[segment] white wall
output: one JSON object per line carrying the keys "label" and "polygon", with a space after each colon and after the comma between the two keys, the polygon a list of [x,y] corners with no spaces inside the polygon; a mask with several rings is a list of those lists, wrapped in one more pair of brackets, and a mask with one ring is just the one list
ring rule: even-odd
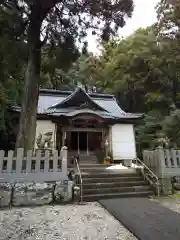
{"label": "white wall", "polygon": [[112,141],[112,147],[113,159],[115,160],[128,159],[132,159],[136,157],[136,149],[134,132],[134,128],[133,124],[115,124],[117,125],[113,125],[111,129]]}
{"label": "white wall", "polygon": [[39,135],[39,133],[44,134],[48,132],[53,132],[52,140],[54,144],[53,143],[53,148],[55,148],[56,144],[56,124],[48,120],[37,120],[36,123],[36,132],[35,145],[35,149],[37,149],[37,147],[36,140]]}

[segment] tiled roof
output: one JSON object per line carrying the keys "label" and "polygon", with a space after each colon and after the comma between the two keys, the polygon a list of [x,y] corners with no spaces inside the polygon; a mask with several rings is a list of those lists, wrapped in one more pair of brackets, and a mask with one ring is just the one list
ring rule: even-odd
{"label": "tiled roof", "polygon": [[37,110],[38,114],[42,114],[46,112],[48,108],[59,103],[60,102],[62,102],[65,98],[66,100],[67,95],[65,96],[63,96],[59,95],[61,96],[56,95],[58,96],[49,95],[45,95],[40,93],[38,103],[38,108]]}
{"label": "tiled roof", "polygon": [[[64,108],[66,109],[60,108],[61,109],[54,108],[50,108],[65,101],[65,99],[69,98],[72,94],[71,92],[64,92],[56,91],[44,92],[44,89],[41,95],[40,93],[38,105],[38,113],[40,114],[44,113],[54,115],[59,115],[57,116],[63,115],[67,115],[65,116],[72,115],[68,112],[72,112],[72,110]],[[104,116],[110,116],[113,118],[123,118],[121,119],[139,118],[143,115],[141,114],[135,114],[127,113],[121,109],[117,102],[115,97],[113,95],[105,94],[91,93],[90,96],[94,102],[107,111],[107,112],[103,111],[105,112],[98,113]]]}
{"label": "tiled roof", "polygon": [[72,109],[68,111],[66,108],[66,111],[62,111],[65,109],[51,109],[47,111],[48,114],[58,116],[63,116],[72,117],[76,116],[80,114],[92,114],[100,117],[107,118],[111,118],[109,119],[115,118],[111,115],[113,114],[108,113],[104,111],[105,112],[101,111],[95,111],[88,109]]}
{"label": "tiled roof", "polygon": [[[54,106],[61,103],[71,95],[72,95],[72,92],[68,91],[51,90],[41,89],[40,92],[38,103],[37,113],[40,114],[44,114],[60,116],[62,115],[69,116],[73,116],[78,113],[84,111],[80,110],[69,108],[51,108]],[[95,112],[103,117],[106,117],[126,119],[137,119],[143,116],[141,115],[143,114],[137,114],[127,113],[121,109],[121,108],[118,104],[115,97],[113,95],[105,94],[91,93],[89,95],[95,103],[105,110],[106,111],[97,111]],[[20,111],[20,108],[15,107],[14,111]],[[90,111],[89,114],[91,110],[87,110]]]}

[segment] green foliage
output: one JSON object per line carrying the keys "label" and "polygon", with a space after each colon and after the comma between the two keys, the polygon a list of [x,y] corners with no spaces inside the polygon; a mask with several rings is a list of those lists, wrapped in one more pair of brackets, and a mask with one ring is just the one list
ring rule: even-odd
{"label": "green foliage", "polygon": [[22,91],[24,82],[24,71],[27,59],[27,46],[24,41],[24,37],[21,31],[22,19],[18,12],[13,10],[9,8],[5,8],[0,7],[0,137],[1,147],[7,150],[7,145],[11,146],[11,142],[13,145],[12,128],[11,124],[13,120],[12,115],[8,113],[8,106],[16,103],[20,103],[22,95]]}
{"label": "green foliage", "polygon": [[171,143],[171,146],[176,148],[178,146],[179,148],[180,144],[180,111],[179,109],[175,109],[177,110],[172,111],[170,115],[165,117],[163,124],[163,131],[165,134],[169,139]]}
{"label": "green foliage", "polygon": [[136,126],[136,137],[138,149],[139,153],[141,149],[153,149],[158,146],[158,140],[160,137],[162,132],[162,128],[163,116],[160,112],[156,110],[152,110],[146,114],[143,120],[140,125]]}
{"label": "green foliage", "polygon": [[[2,83],[0,87],[2,87],[0,103],[2,110],[2,120],[4,115],[7,104],[18,101],[19,92],[22,88],[22,73],[24,69],[24,65],[27,65],[25,79],[24,98],[21,110],[20,125],[16,146],[23,147],[26,149],[32,149],[34,145],[33,142],[35,131],[36,111],[39,86],[58,88],[70,82],[67,73],[69,67],[77,57],[79,53],[76,46],[77,42],[83,40],[86,35],[88,29],[92,29],[93,33],[101,35],[101,39],[107,41],[111,35],[115,35],[120,27],[125,26],[125,19],[131,16],[133,9],[133,0],[103,1],[98,0],[94,1],[84,1],[36,0],[3,0],[0,4],[0,27],[2,24],[3,32],[0,28],[0,34],[3,36],[2,41],[2,45],[6,52],[3,53],[0,65],[2,78]],[[23,46],[30,54],[21,53]],[[6,62],[6,53],[11,55]],[[82,52],[86,52],[85,44]],[[43,45],[43,55],[40,56]],[[13,95],[14,85],[16,90]],[[32,100],[32,94],[34,94],[34,98]],[[40,69],[42,78],[40,78]],[[7,81],[10,86],[7,86]]]}
{"label": "green foliage", "polygon": [[[57,0],[45,17],[45,24],[41,30],[42,48],[41,63],[41,87],[59,89],[72,89],[80,83],[91,88],[95,86],[97,91],[103,92],[114,93],[123,109],[129,112],[140,112],[145,113],[145,117],[140,124],[136,126],[138,151],[147,148],[153,149],[158,146],[161,138],[167,136],[170,141],[171,146],[180,146],[180,113],[178,109],[180,105],[180,46],[179,42],[180,36],[180,0],[173,7],[163,0],[157,5],[158,20],[156,24],[145,29],[139,29],[132,35],[124,39],[113,38],[117,32],[117,28],[124,25],[126,16],[130,17],[133,9],[132,0],[116,1],[81,1],[80,5],[71,1],[66,1],[61,4]],[[32,0],[24,1],[14,0],[8,1],[4,0],[0,5],[0,135],[5,145],[10,139],[14,139],[14,134],[12,126],[13,120],[11,115],[6,110],[8,105],[15,103],[20,103],[24,81],[24,71],[28,59],[27,30],[29,23],[28,19],[32,9],[31,7],[36,5],[37,1]],[[77,45],[79,41],[83,42],[89,28],[96,34],[100,35],[101,52],[99,56],[88,53],[86,41],[81,52]],[[38,0],[39,4],[52,4],[52,1]]]}
{"label": "green foliage", "polygon": [[125,39],[118,41],[113,40],[103,46],[102,56],[96,57],[92,55],[88,56],[82,56],[72,67],[69,72],[72,78],[87,84],[94,85],[98,88],[107,92],[111,92],[115,93],[121,103],[122,107],[126,110],[134,112],[146,112],[152,109],[155,105],[159,107],[160,111],[164,111],[168,112],[168,106],[172,100],[169,96],[170,89],[171,87],[164,71],[166,63],[166,58],[163,58],[163,53],[157,43],[156,37],[153,31],[153,27],[151,28],[137,30],[133,35]]}
{"label": "green foliage", "polygon": [[77,86],[79,82],[80,83],[85,86],[88,85],[91,89],[96,83],[96,87],[101,86],[102,81],[101,70],[101,63],[99,59],[91,54],[87,54],[89,55],[82,55],[72,66],[68,72],[68,76],[70,80],[71,78],[72,83],[70,83],[74,86]]}
{"label": "green foliage", "polygon": [[[161,22],[146,29],[139,29],[132,35],[125,39],[117,40],[112,40],[107,43],[103,43],[102,48],[101,56],[82,56],[69,71],[71,73],[71,77],[84,83],[98,87],[99,89],[116,94],[118,100],[123,109],[130,112],[145,112],[145,119],[136,127],[138,149],[153,148],[157,147],[162,139],[168,137],[171,145],[179,144],[179,134],[180,122],[177,118],[177,112],[172,113],[172,106],[178,108],[180,96],[179,62],[180,50],[179,39],[175,33],[173,39],[169,35],[164,36],[156,29],[160,29]],[[95,63],[95,68],[93,64],[89,63]]]}
{"label": "green foliage", "polygon": [[42,50],[42,54],[41,59],[42,59],[41,72],[41,87],[46,88],[61,89],[64,85],[68,85],[70,82],[70,80],[67,73],[70,67],[74,61],[78,58],[80,54],[78,49],[73,40],[74,39],[70,39],[72,40],[71,44],[70,42],[60,42],[57,44],[45,45]]}

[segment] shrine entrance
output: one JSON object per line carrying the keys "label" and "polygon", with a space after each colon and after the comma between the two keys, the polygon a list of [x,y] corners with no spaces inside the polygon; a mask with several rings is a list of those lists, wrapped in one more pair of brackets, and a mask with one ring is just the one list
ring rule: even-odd
{"label": "shrine entrance", "polygon": [[80,154],[85,154],[85,152],[88,156],[90,153],[95,151],[101,149],[102,141],[102,129],[86,129],[74,128],[67,132],[67,139],[68,147],[69,151],[75,151]]}
{"label": "shrine entrance", "polygon": [[[82,115],[74,118],[70,120],[69,119],[68,125],[62,126],[60,131],[63,133],[57,136],[61,136],[62,142],[61,146],[66,145],[68,148],[68,152],[71,152],[73,156],[77,153],[81,155],[93,155],[98,151],[102,151],[105,140],[108,136],[107,131],[108,126],[105,124],[103,119],[99,117],[92,115]],[[57,142],[61,142],[58,139]]]}

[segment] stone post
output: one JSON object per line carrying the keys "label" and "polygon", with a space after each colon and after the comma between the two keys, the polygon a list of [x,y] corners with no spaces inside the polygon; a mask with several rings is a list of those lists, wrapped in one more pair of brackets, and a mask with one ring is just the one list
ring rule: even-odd
{"label": "stone post", "polygon": [[157,147],[155,151],[155,162],[156,160],[155,167],[156,165],[155,169],[155,172],[158,177],[162,177],[165,169],[165,156],[163,147]]}
{"label": "stone post", "polygon": [[67,152],[68,148],[65,146],[64,145],[61,149],[62,159],[62,171],[65,176],[67,176],[68,172],[67,171]]}
{"label": "stone post", "polygon": [[156,156],[157,166],[156,174],[159,178],[161,186],[161,190],[163,194],[167,195],[172,194],[172,188],[171,177],[165,174],[166,171],[165,170],[166,167],[165,162],[165,156],[164,149],[162,147],[158,147],[155,151]]}

